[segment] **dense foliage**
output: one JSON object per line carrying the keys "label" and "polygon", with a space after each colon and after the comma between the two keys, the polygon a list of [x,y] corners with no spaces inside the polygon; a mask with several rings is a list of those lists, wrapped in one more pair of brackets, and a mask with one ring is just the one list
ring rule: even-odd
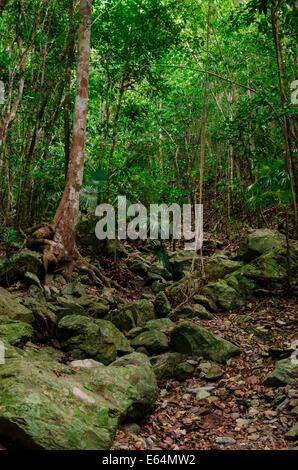
{"label": "dense foliage", "polygon": [[[283,220],[284,208],[288,209],[291,230],[294,234],[297,187],[295,171],[297,129],[295,119],[297,107],[291,100],[291,83],[296,79],[297,55],[297,6],[294,0],[271,1],[259,0],[224,0],[211,2],[210,40],[207,48],[207,30],[208,2],[199,0],[108,0],[93,2],[88,117],[84,179],[81,201],[82,209],[93,210],[99,200],[114,200],[117,194],[124,194],[132,202],[140,201],[144,204],[194,201],[199,180],[202,113],[206,59],[208,54],[208,72],[206,114],[206,151],[204,181],[204,203],[219,215],[233,219],[258,216],[263,223]],[[5,100],[0,106],[0,195],[2,236],[14,239],[16,230],[52,219],[63,193],[70,145],[75,92],[79,1],[73,0],[29,1],[12,0],[0,2],[0,80],[5,84]],[[281,58],[279,71],[277,55]]]}

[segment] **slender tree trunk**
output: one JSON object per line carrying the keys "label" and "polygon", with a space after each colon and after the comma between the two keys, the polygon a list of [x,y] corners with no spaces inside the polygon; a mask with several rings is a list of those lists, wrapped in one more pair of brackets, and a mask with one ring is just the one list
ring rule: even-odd
{"label": "slender tree trunk", "polygon": [[[290,185],[293,203],[294,217],[295,230],[296,238],[298,235],[298,219],[297,208],[298,186],[298,171],[296,163],[295,154],[294,156],[290,132],[290,125],[289,118],[284,114],[283,119],[285,145],[285,160],[286,168],[288,172],[290,181]],[[274,38],[276,55],[281,101],[282,105],[285,106],[287,101],[282,74],[282,62],[279,35],[279,25],[278,14],[279,0],[276,0],[275,4],[271,8],[271,16],[272,30]]]}
{"label": "slender tree trunk", "polygon": [[74,0],[69,0],[69,31],[68,54],[66,71],[65,78],[66,86],[64,109],[64,122],[65,144],[65,179],[67,179],[67,175],[68,167],[70,156],[70,143],[71,139],[70,120],[69,116],[70,100],[71,79],[71,75],[72,63],[74,55],[74,29],[73,25],[74,7]]}
{"label": "slender tree trunk", "polygon": [[122,74],[118,102],[115,115],[113,129],[111,147],[110,151],[108,169],[108,173],[105,197],[105,201],[108,202],[109,198],[110,187],[112,166],[113,157],[115,145],[119,119],[121,106],[123,97],[125,90],[125,84],[127,77],[127,69],[133,45],[134,38],[138,20],[141,13],[142,3],[143,5],[143,0],[140,0],[139,7],[135,22],[134,28],[132,31],[128,50],[125,63]]}

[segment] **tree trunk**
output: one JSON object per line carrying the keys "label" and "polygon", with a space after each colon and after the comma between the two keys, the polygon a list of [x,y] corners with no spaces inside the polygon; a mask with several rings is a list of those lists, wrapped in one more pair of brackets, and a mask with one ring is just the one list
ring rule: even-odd
{"label": "tree trunk", "polygon": [[74,8],[74,0],[69,0],[69,32],[67,60],[67,64],[65,77],[66,87],[65,99],[64,108],[64,117],[65,149],[65,181],[67,178],[67,174],[70,157],[70,143],[71,137],[69,112],[70,104],[71,75],[72,65],[74,53],[74,39],[75,33],[73,24]]}
{"label": "tree trunk", "polygon": [[[294,214],[295,236],[298,237],[298,217],[297,206],[298,184],[298,180],[295,154],[294,156],[290,132],[290,122],[288,116],[284,115],[283,118],[284,135],[285,143],[285,165],[289,176],[293,207]],[[287,101],[284,84],[282,73],[282,60],[280,48],[278,10],[279,5],[278,0],[275,3],[271,8],[271,17],[272,29],[275,45],[276,56],[281,100],[283,107],[285,106]]]}
{"label": "tree trunk", "polygon": [[90,34],[91,2],[87,0],[80,0],[80,21],[78,39],[78,54],[76,95],[71,150],[66,183],[63,195],[51,226],[35,231],[33,237],[39,239],[41,245],[44,243],[46,247],[44,251],[44,264],[46,271],[49,263],[57,264],[61,260],[69,263],[76,260],[77,256],[77,252],[75,240],[75,231],[77,223],[79,208],[80,193],[82,185],[86,131],[88,95],[89,66],[90,48]]}

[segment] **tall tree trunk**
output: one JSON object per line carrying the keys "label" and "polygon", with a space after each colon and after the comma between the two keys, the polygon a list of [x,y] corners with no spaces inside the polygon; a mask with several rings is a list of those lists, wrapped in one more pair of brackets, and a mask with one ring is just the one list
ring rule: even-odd
{"label": "tall tree trunk", "polygon": [[[75,240],[75,231],[77,223],[79,208],[80,193],[82,185],[86,131],[88,95],[89,68],[90,46],[90,34],[91,2],[87,0],[80,0],[80,21],[78,37],[77,82],[71,150],[66,183],[63,195],[51,226],[53,233],[52,240],[47,240],[46,247],[44,251],[44,263],[46,271],[49,263],[55,264],[60,261],[70,262],[76,259],[77,252]],[[43,231],[38,231],[34,234],[37,239],[50,234]]]}
{"label": "tall tree trunk", "polygon": [[[208,78],[209,54],[210,30],[211,13],[212,5],[212,0],[209,0],[208,7],[207,33],[207,51],[205,67],[204,87],[203,98],[202,112],[201,125],[201,144],[200,167],[200,173],[199,196],[199,204],[203,204],[203,188],[204,176],[205,160],[206,138],[206,118],[207,114],[206,110]],[[204,261],[202,248],[201,246],[200,253],[201,265],[201,269],[202,279],[205,279]]]}

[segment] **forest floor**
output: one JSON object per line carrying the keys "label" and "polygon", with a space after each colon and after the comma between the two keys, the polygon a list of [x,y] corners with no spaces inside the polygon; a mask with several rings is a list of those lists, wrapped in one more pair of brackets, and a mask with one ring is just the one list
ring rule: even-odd
{"label": "forest floor", "polygon": [[[290,442],[285,439],[286,433],[297,421],[297,399],[295,399],[295,385],[276,388],[262,387],[262,379],[272,371],[281,351],[287,350],[294,339],[297,328],[297,298],[282,296],[268,296],[232,312],[213,314],[213,319],[193,321],[211,332],[236,344],[242,351],[241,355],[230,359],[226,364],[220,366],[223,374],[219,380],[211,382],[196,376],[181,382],[170,380],[160,383],[159,395],[152,413],[146,416],[140,424],[135,426],[123,425],[118,430],[111,450],[278,450],[297,446],[297,442]],[[117,282],[122,289],[119,293],[126,301],[140,298],[148,290],[137,283],[134,274],[120,263],[100,257],[100,263],[107,277]],[[239,235],[231,242],[227,236],[218,237],[217,245],[234,250],[243,230],[239,230]],[[210,256],[214,251],[214,246],[206,240],[204,254]],[[91,285],[86,288],[87,294],[100,295],[96,286]],[[204,387],[212,387],[205,392],[205,398],[197,399],[197,392]],[[92,252],[82,250],[83,256],[92,258]],[[24,285],[23,296],[28,295],[27,290]],[[203,358],[193,358],[198,362]],[[5,448],[0,445],[0,450]]]}
{"label": "forest floor", "polygon": [[[201,320],[197,322],[219,336],[223,336],[239,346],[242,350],[241,356],[230,359],[227,364],[222,366],[223,376],[217,383],[211,383],[199,378],[192,378],[180,383],[171,379],[162,384],[154,411],[143,422],[137,434],[124,427],[118,430],[112,449],[133,450],[206,450],[210,449],[249,450],[275,450],[289,448],[294,444],[285,440],[285,433],[295,422],[297,416],[283,405],[285,399],[290,400],[295,386],[290,386],[271,389],[261,385],[262,378],[274,369],[274,350],[283,349],[288,346],[294,338],[294,331],[297,324],[297,301],[293,298],[269,298],[250,305],[228,315],[216,314],[213,320]],[[198,400],[191,390],[214,385],[208,397]],[[248,325],[238,323],[234,320],[238,314],[252,316]],[[277,413],[276,408],[280,403],[280,408]]]}

